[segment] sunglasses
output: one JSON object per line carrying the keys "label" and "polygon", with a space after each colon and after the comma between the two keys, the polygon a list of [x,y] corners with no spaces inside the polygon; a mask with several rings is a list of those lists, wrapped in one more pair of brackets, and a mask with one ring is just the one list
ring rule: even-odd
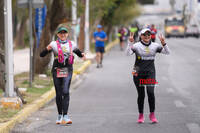
{"label": "sunglasses", "polygon": [[143,33],[145,34],[141,34],[144,36],[151,36],[151,33]]}
{"label": "sunglasses", "polygon": [[63,34],[69,33],[65,31],[62,31],[58,33]]}

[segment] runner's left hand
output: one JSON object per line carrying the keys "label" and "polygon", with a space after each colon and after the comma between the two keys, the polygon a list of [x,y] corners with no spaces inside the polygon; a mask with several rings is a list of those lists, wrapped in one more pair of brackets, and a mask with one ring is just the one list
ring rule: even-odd
{"label": "runner's left hand", "polygon": [[165,39],[163,35],[162,34],[158,34],[160,35],[158,36],[162,45],[164,46],[166,43],[165,44]]}
{"label": "runner's left hand", "polygon": [[99,37],[97,37],[96,40],[100,41],[104,41],[105,40]]}

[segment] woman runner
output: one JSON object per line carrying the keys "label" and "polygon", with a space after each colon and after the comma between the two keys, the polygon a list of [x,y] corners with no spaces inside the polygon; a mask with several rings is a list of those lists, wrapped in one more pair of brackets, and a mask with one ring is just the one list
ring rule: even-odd
{"label": "woman runner", "polygon": [[68,29],[65,27],[59,27],[57,31],[57,35],[58,39],[56,41],[52,41],[40,54],[41,58],[45,56],[52,51],[53,51],[54,55],[54,60],[52,70],[53,80],[56,92],[56,102],[58,113],[58,117],[56,121],[56,124],[72,124],[72,122],[68,115],[68,110],[70,98],[70,94],[69,93],[70,87],[73,71],[73,53],[74,53],[85,60],[85,55],[79,50],[74,42],[69,40],[68,38],[69,32],[68,34]]}
{"label": "woman runner", "polygon": [[137,90],[138,96],[137,101],[139,114],[138,123],[143,123],[144,121],[143,108],[144,108],[145,88],[146,87],[148,97],[148,101],[150,110],[149,118],[152,123],[156,123],[158,122],[155,116],[155,97],[154,92],[155,84],[157,84],[156,78],[156,74],[154,62],[155,57],[156,53],[170,54],[169,53],[169,49],[166,43],[164,38],[161,34],[159,37],[161,44],[156,43],[151,41],[151,31],[149,28],[145,28],[141,30],[140,35],[140,41],[135,43],[134,42],[133,36],[132,34],[129,38],[129,42],[126,51],[127,55],[129,55],[135,53],[136,57],[135,63],[132,74],[133,74],[133,79]]}

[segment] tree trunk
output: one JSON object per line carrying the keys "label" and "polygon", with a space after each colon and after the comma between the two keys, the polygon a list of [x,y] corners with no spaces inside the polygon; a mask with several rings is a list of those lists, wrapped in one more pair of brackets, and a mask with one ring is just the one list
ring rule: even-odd
{"label": "tree trunk", "polygon": [[[83,12],[80,17],[80,31],[78,41],[78,45],[80,50],[83,51],[84,51],[85,37],[85,33],[84,29],[85,25],[85,12],[84,12]],[[86,1],[85,0],[81,0],[81,2],[84,6],[86,3]],[[83,10],[85,11],[85,9]]]}
{"label": "tree trunk", "polygon": [[16,34],[15,43],[15,47],[25,48],[23,47],[25,47],[24,38],[24,37],[26,26],[27,17],[23,16],[21,22],[20,23],[20,27]]}
{"label": "tree trunk", "polygon": [[39,55],[42,50],[44,50],[51,41],[55,31],[58,26],[63,20],[64,19],[66,19],[65,2],[62,0],[53,0],[53,1],[50,8],[47,3],[47,13],[45,25],[43,29],[40,41],[39,48],[38,47],[35,51],[34,72],[38,74],[40,73],[44,73],[46,69],[47,68],[50,61],[50,54],[45,57],[41,58]]}
{"label": "tree trunk", "polygon": [[84,27],[85,23],[85,15],[83,14],[80,18],[80,32],[78,40],[78,45],[80,50],[83,51],[84,51],[85,37],[85,33],[84,29],[85,25]]}
{"label": "tree trunk", "polygon": [[5,58],[4,54],[5,56],[4,47],[4,9],[3,11],[4,7],[4,1],[2,0],[0,0],[0,19],[1,17],[0,22],[0,89],[3,89],[4,92],[5,88]]}

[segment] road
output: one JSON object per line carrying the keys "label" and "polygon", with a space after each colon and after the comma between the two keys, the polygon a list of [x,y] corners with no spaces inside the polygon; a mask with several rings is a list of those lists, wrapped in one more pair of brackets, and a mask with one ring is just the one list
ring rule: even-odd
{"label": "road", "polygon": [[15,126],[15,128],[10,132],[15,133],[62,133],[140,133],[200,133],[200,93],[199,84],[200,80],[199,77],[200,73],[199,69],[200,61],[200,50],[199,39],[193,38],[171,38],[166,40],[171,50],[171,54],[169,56],[158,54],[155,61],[157,73],[157,79],[159,83],[155,90],[156,100],[156,112],[159,122],[158,124],[150,124],[148,117],[148,110],[147,97],[145,100],[145,123],[139,125],[136,121],[138,116],[136,100],[137,96],[136,90],[132,80],[131,72],[135,56],[127,56],[119,50],[119,46],[117,46],[110,51],[105,57],[104,62],[104,67],[101,69],[97,69],[95,64],[93,64],[85,75],[84,79],[81,83],[71,94],[70,108],[69,112],[73,122],[71,126],[56,125],[55,122],[57,115],[55,101],[53,101],[35,113],[25,121]]}

